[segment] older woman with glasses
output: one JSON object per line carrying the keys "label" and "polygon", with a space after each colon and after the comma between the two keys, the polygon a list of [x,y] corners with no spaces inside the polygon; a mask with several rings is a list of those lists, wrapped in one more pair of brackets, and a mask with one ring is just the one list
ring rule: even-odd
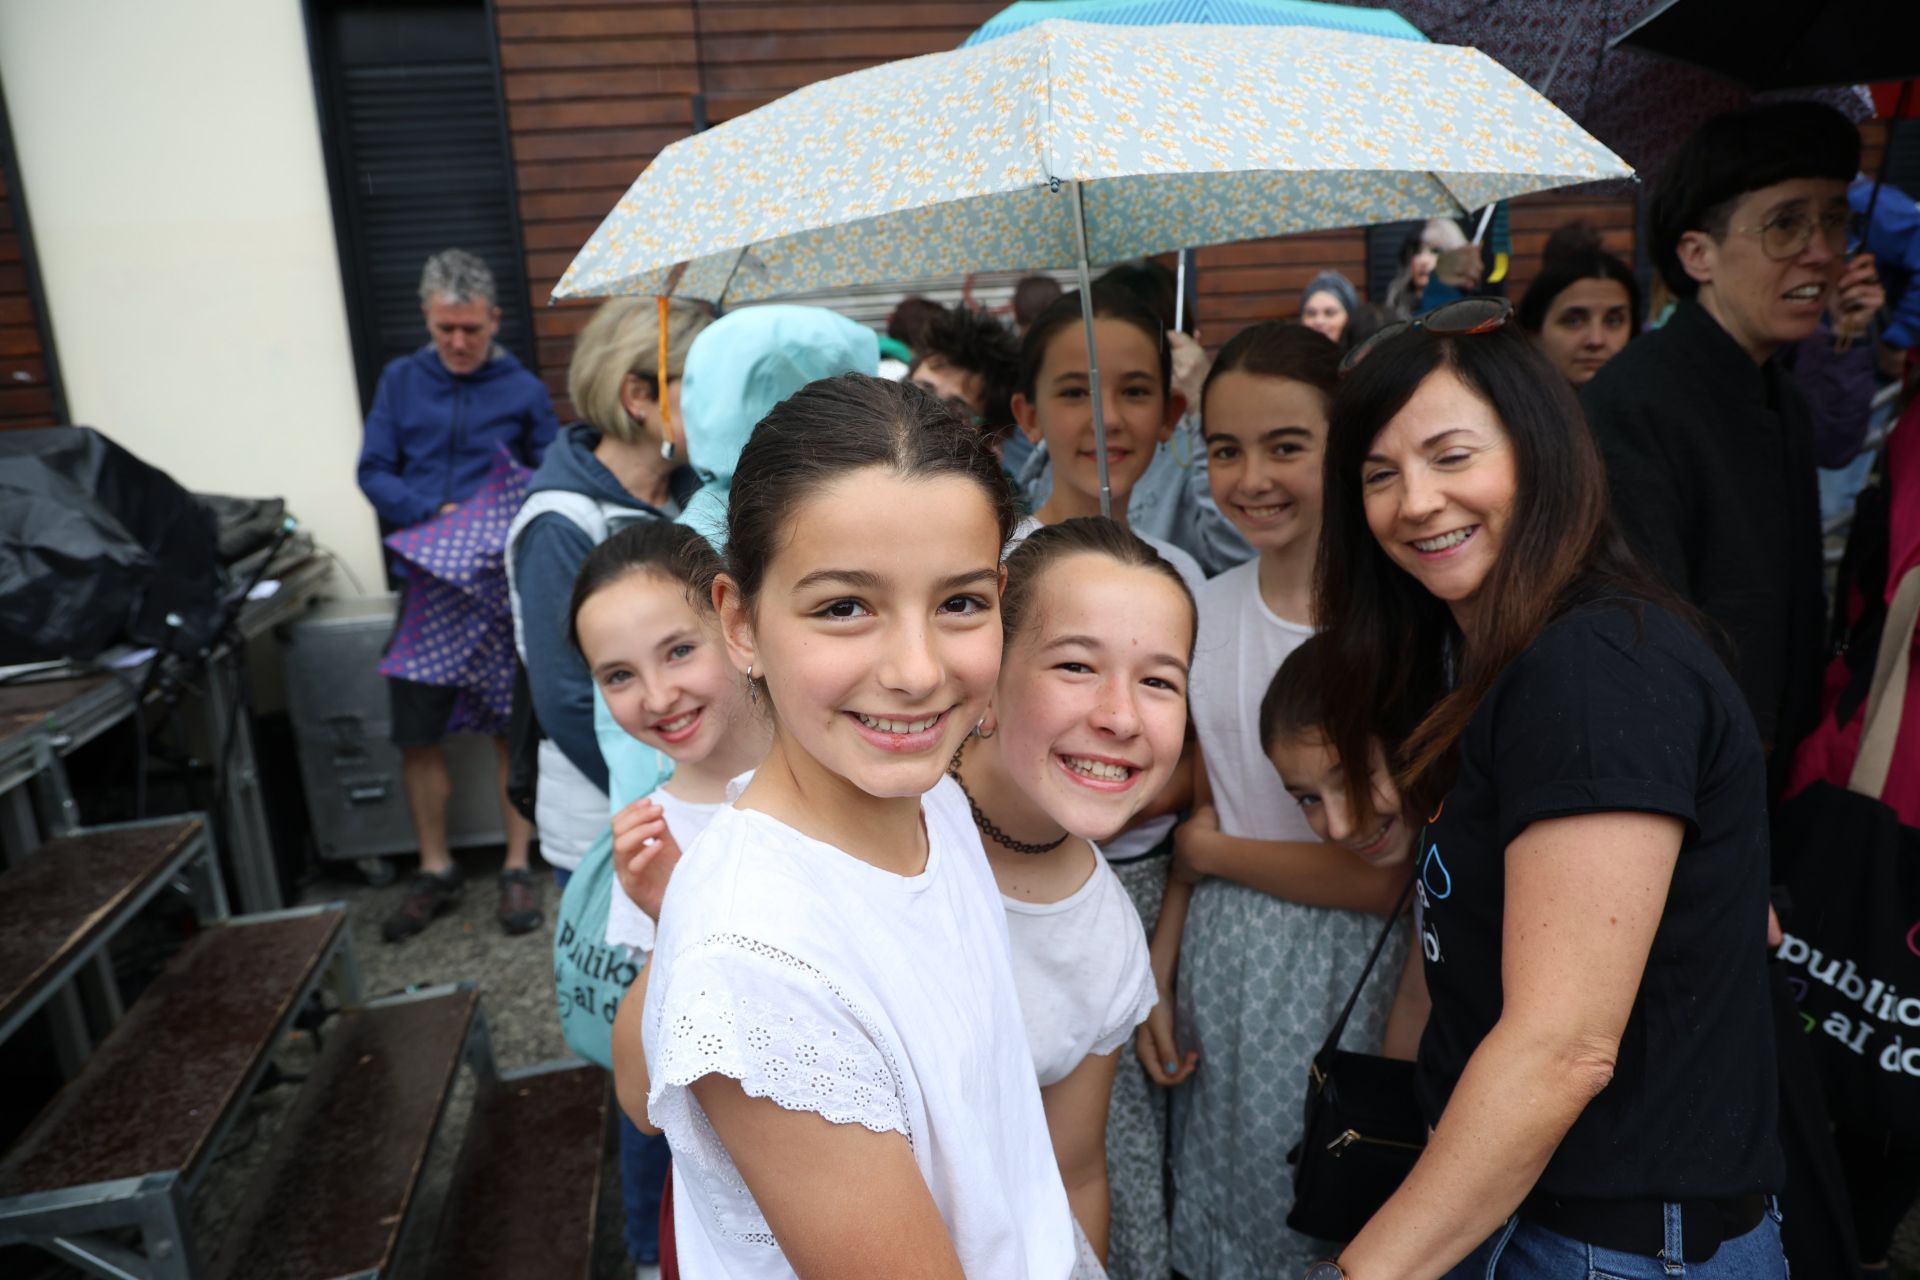
{"label": "older woman with glasses", "polygon": [[[1430,822],[1416,850],[1415,890],[1432,1012],[1420,1050],[1416,1091],[1432,1137],[1404,1182],[1339,1256],[1308,1271],[1312,1280],[1590,1277],[1785,1280],[1774,1194],[1782,1182],[1764,933],[1768,882],[1764,759],[1741,695],[1685,606],[1644,573],[1609,522],[1603,467],[1569,388],[1512,325],[1503,300],[1469,298],[1353,352],[1332,409],[1316,609],[1331,635],[1327,738],[1348,759],[1374,739],[1399,743],[1403,794]],[[1347,802],[1364,815],[1372,800],[1357,773]]]}

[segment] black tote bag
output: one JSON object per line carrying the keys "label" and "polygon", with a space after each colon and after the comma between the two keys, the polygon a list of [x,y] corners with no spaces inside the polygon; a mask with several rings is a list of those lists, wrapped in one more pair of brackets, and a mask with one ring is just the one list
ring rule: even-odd
{"label": "black tote bag", "polygon": [[1920,1140],[1920,830],[1903,825],[1895,811],[1878,798],[1887,781],[1907,688],[1916,616],[1920,614],[1920,566],[1907,572],[1887,611],[1858,752],[1847,787],[1817,781],[1781,806],[1774,828],[1775,851],[1792,902],[1777,955],[1793,992],[1801,1030],[1810,1038],[1835,1121],[1871,1132],[1889,1129],[1909,1140]]}

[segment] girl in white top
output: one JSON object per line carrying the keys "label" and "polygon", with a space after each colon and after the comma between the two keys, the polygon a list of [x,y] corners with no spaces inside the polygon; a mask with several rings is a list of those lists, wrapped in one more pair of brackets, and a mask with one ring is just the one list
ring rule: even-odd
{"label": "girl in white top", "polygon": [[1186,687],[1195,621],[1191,596],[1176,571],[1148,545],[1109,519],[1075,518],[1036,531],[1009,555],[1002,604],[1005,651],[988,721],[949,767],[965,792],[1006,907],[1023,1014],[1054,1147],[1078,1223],[1104,1259],[1109,1239],[1108,1113],[1117,1057],[1156,998],[1144,931],[1125,890],[1093,841],[1113,834],[1160,789],[1181,755],[1186,723]]}
{"label": "girl in white top", "polygon": [[[1088,346],[1079,293],[1068,293],[1045,309],[1023,337],[1011,409],[1023,434],[1049,454],[1054,479],[1048,499],[1018,531],[1101,513],[1100,457],[1094,424]],[[1126,525],[1132,494],[1187,408],[1186,398],[1173,386],[1173,353],[1162,317],[1132,290],[1108,281],[1098,281],[1088,294],[1098,360],[1107,476],[1114,518]],[[1111,1190],[1114,1214],[1109,1266],[1118,1280],[1163,1280],[1170,1270],[1165,1177],[1166,1098],[1131,1064],[1116,1079],[1109,1131]],[[1146,925],[1156,917],[1168,881],[1173,827],[1193,798],[1193,762],[1183,758],[1164,786],[1141,807],[1128,826],[1102,842],[1103,850]],[[1199,566],[1185,550],[1148,538],[1197,594],[1205,579]]]}
{"label": "girl in white top", "polygon": [[[1198,595],[1200,623],[1190,700],[1203,768],[1198,807],[1176,833],[1173,875],[1151,944],[1161,1000],[1138,1039],[1143,1066],[1172,1093],[1173,1265],[1194,1280],[1238,1280],[1300,1273],[1326,1249],[1283,1225],[1292,1201],[1292,1172],[1285,1155],[1299,1139],[1308,1062],[1358,978],[1379,923],[1361,912],[1391,910],[1405,879],[1319,841],[1269,761],[1256,725],[1260,698],[1287,656],[1311,634],[1312,577],[1320,521],[1321,465],[1339,350],[1323,336],[1296,324],[1272,323],[1247,329],[1223,347],[1202,392],[1211,491],[1219,508],[1256,549],[1258,559],[1209,581]],[[1375,987],[1356,1010],[1351,1039],[1379,1044],[1388,1005]]]}
{"label": "girl in white top", "polygon": [[642,1022],[651,1116],[674,1150],[674,1219],[684,1277],[998,1277],[1061,1280],[1076,1273],[1079,1249],[1024,1036],[999,895],[958,789],[941,775],[962,737],[982,718],[1000,664],[999,554],[1014,521],[1005,485],[982,438],[921,391],[857,374],[810,384],[761,420],[740,458],[731,493],[727,566],[712,587],[728,651],[775,725],[772,748],[736,803],[721,810],[674,871],[665,896]]}
{"label": "girl in white top", "polygon": [[722,806],[728,781],[758,764],[770,742],[770,725],[749,708],[746,683],[727,656],[707,588],[721,566],[717,555],[703,537],[683,525],[649,521],[620,530],[589,553],[576,580],[571,605],[572,637],[611,716],[628,735],[674,760],[674,775],[654,792],[624,807],[613,819],[615,871],[623,892],[612,897],[606,928],[606,942],[648,952],[652,949],[660,897],[672,868]]}

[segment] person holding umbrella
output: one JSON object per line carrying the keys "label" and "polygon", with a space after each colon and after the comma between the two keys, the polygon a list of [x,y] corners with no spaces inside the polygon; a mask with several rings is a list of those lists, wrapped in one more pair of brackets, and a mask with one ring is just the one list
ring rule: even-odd
{"label": "person holding umbrella", "polygon": [[[358,466],[359,484],[384,523],[404,528],[422,523],[472,497],[489,477],[496,451],[504,445],[524,467],[537,466],[559,427],[543,383],[495,342],[501,317],[494,275],[480,259],[457,248],[431,256],[422,270],[419,294],[430,341],[413,354],[395,359],[383,370],[366,424]],[[460,690],[390,677],[391,734],[403,757],[404,784],[420,847],[420,870],[382,932],[390,943],[417,934],[458,899],[465,878],[450,856],[446,812],[452,785],[442,745]],[[500,921],[510,934],[531,931],[541,918],[527,869],[532,828],[506,798],[506,739],[498,737],[502,812],[508,851],[501,881]]]}

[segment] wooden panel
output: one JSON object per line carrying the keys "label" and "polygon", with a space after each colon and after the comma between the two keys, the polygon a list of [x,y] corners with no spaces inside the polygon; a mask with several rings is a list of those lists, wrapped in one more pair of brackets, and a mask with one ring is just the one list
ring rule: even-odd
{"label": "wooden panel", "polygon": [[[538,373],[560,393],[575,336],[595,309],[593,302],[546,306],[552,284],[619,197],[661,149],[691,131],[700,94],[709,124],[731,119],[808,83],[886,61],[952,48],[1004,6],[1002,0],[956,3],[925,0],[846,0],[834,4],[685,0],[495,0],[495,10],[538,345]],[[566,417],[571,408],[556,394],[556,409]]]}
{"label": "wooden panel", "polygon": [[20,236],[15,229],[15,217],[4,179],[0,176],[0,430],[20,427],[54,425],[58,422],[45,356],[42,318],[36,314],[29,292]]}

